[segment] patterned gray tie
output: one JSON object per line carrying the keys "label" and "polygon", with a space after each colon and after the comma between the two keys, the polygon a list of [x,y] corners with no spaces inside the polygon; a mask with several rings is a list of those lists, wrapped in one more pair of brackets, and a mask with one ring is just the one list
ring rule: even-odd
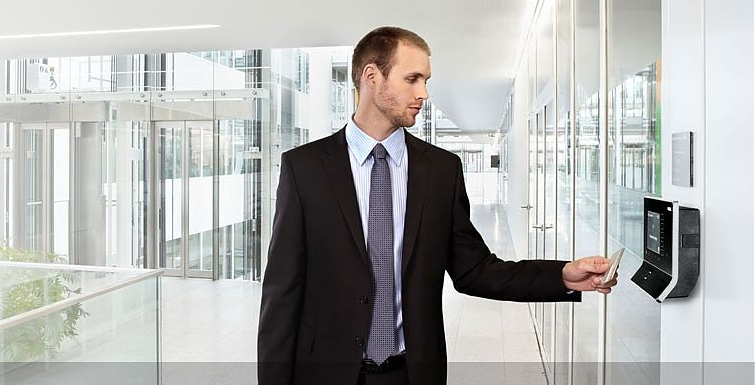
{"label": "patterned gray tie", "polygon": [[377,144],[372,152],[374,160],[371,173],[368,225],[368,249],[370,257],[374,288],[374,297],[372,309],[371,327],[367,347],[367,356],[380,365],[388,357],[395,354],[396,346],[396,327],[394,301],[394,232],[391,181],[390,169],[386,157],[387,153],[382,144]]}

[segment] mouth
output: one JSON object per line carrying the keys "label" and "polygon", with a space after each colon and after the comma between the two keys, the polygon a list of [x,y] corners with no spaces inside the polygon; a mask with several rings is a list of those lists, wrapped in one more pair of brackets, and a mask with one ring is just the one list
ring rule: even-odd
{"label": "mouth", "polygon": [[413,111],[416,114],[420,112],[421,111],[421,107],[411,106],[408,108]]}

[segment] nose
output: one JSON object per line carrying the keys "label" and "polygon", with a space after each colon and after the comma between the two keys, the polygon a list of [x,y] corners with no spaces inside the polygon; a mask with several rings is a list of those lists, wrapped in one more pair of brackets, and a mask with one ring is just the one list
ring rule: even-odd
{"label": "nose", "polygon": [[423,101],[428,99],[427,85],[423,82],[419,82],[420,84],[417,91],[416,96],[417,99]]}

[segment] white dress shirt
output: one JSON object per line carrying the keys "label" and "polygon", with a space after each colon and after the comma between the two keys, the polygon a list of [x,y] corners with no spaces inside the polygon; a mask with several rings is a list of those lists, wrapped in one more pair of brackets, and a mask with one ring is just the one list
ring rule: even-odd
{"label": "white dress shirt", "polygon": [[348,147],[354,184],[357,195],[365,243],[367,239],[371,172],[374,161],[370,155],[376,144],[381,143],[387,151],[390,161],[388,162],[391,178],[394,231],[394,265],[397,353],[405,350],[403,327],[401,289],[401,275],[403,240],[406,208],[408,165],[404,128],[398,128],[387,138],[380,142],[369,136],[356,125],[352,118],[348,122],[345,133]]}

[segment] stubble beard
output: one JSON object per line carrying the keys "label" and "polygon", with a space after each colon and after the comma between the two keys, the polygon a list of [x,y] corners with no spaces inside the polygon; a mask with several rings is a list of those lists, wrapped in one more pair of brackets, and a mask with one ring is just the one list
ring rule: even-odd
{"label": "stubble beard", "polygon": [[380,112],[387,118],[393,127],[413,127],[416,121],[416,116],[407,116],[403,113],[405,109],[401,108],[399,104],[394,96],[386,92],[384,88],[381,88],[378,92],[378,96],[375,105]]}

